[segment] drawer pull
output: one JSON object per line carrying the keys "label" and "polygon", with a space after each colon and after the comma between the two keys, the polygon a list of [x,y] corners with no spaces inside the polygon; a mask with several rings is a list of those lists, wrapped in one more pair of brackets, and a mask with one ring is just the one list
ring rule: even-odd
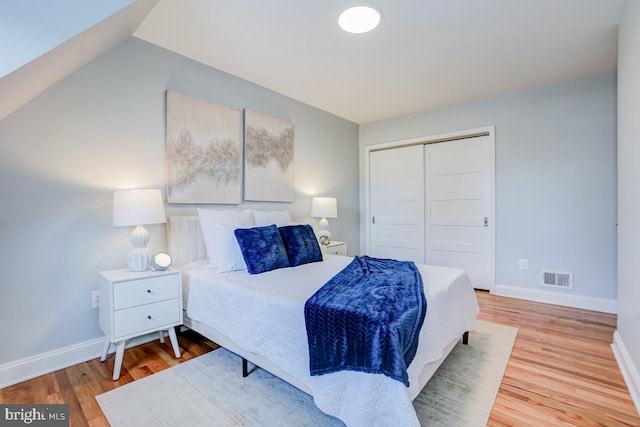
{"label": "drawer pull", "polygon": [[151,319],[151,315],[148,315],[147,317],[150,321]]}
{"label": "drawer pull", "polygon": [[150,295],[151,291],[150,289],[149,289],[147,289],[147,293],[149,293]]}

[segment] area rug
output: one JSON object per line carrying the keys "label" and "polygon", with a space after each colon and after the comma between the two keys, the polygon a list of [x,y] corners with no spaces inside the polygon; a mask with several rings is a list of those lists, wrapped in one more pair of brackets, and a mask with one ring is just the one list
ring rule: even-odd
{"label": "area rug", "polygon": [[[344,426],[341,421],[325,414],[316,407],[310,396],[263,370],[255,369],[246,379],[241,376],[241,359],[236,355],[223,349],[219,349],[95,397],[111,426],[152,426],[156,427],[183,426],[314,426]],[[517,335],[517,329],[478,320],[478,327],[470,333],[469,345],[458,344],[415,400],[414,405],[422,426],[471,427],[486,425]]]}

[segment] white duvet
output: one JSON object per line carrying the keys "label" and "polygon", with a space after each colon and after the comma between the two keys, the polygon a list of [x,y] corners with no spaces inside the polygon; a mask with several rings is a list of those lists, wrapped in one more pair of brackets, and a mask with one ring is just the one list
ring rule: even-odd
{"label": "white duvet", "polygon": [[245,349],[265,356],[311,389],[316,405],[325,412],[341,419],[349,426],[420,426],[412,402],[420,391],[418,376],[425,365],[442,357],[444,348],[453,340],[464,332],[474,329],[478,306],[473,289],[465,272],[454,268],[418,265],[423,278],[427,303],[427,314],[419,338],[418,351],[408,370],[410,385],[408,389],[400,382],[379,374],[345,371],[313,377],[309,376],[309,357],[304,315],[304,303],[314,292],[352,261],[352,257],[326,256],[324,261],[295,267],[275,270],[257,275],[250,275],[245,271],[218,273],[204,261],[197,261],[182,268],[184,304],[188,316],[224,333]]}

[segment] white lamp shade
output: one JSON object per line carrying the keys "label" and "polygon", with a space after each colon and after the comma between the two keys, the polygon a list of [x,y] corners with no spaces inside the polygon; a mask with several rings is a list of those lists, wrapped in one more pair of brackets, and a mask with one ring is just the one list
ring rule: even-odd
{"label": "white lamp shade", "polygon": [[135,189],[133,190],[121,190],[113,192],[113,226],[131,226],[149,224],[165,223],[166,219],[163,201],[161,191],[156,189]]}
{"label": "white lamp shade", "polygon": [[328,218],[337,218],[337,202],[336,198],[328,197],[315,197],[312,199],[311,214],[309,214],[313,217]]}

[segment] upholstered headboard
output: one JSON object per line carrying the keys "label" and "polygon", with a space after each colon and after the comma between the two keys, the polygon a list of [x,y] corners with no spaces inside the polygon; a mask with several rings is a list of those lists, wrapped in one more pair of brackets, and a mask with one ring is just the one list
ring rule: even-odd
{"label": "upholstered headboard", "polygon": [[172,258],[172,265],[178,268],[191,262],[202,259],[206,259],[206,250],[203,239],[198,216],[169,216],[167,222],[167,243],[168,251]]}

